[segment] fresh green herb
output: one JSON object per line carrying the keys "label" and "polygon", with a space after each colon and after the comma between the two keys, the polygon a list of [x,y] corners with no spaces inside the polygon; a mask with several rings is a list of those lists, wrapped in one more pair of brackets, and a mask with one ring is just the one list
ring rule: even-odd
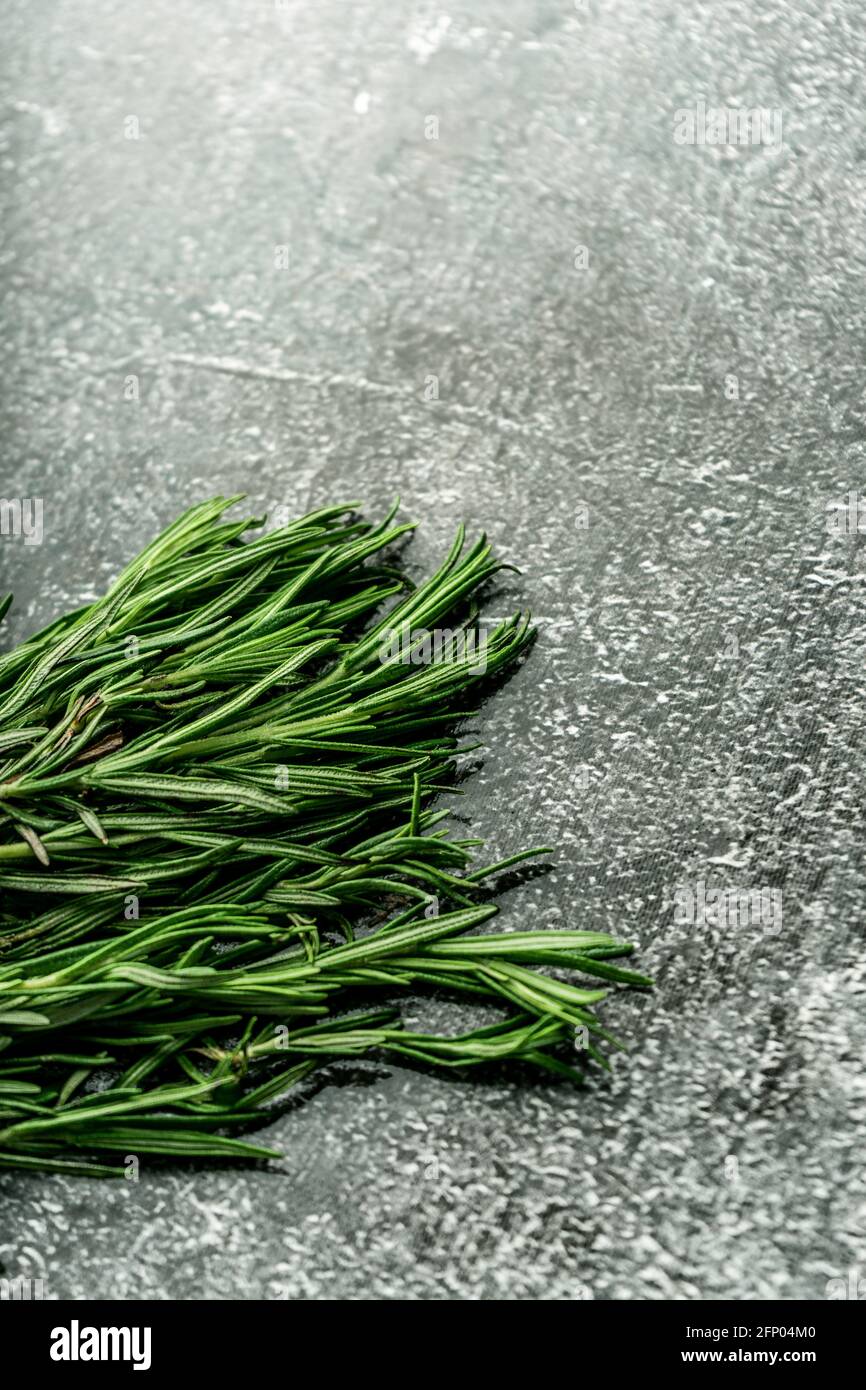
{"label": "fresh green herb", "polygon": [[[467,549],[461,529],[442,567],[416,588],[388,560],[388,549],[414,528],[387,519],[373,528],[349,507],[324,508],[251,540],[242,539],[261,519],[225,520],[237,498],[217,498],[188,510],[125,569],[104,598],[62,617],[0,659],[0,1166],[117,1175],[129,1154],[244,1159],[280,1156],[238,1136],[270,1121],[274,1102],[332,1059],[384,1055],[453,1069],[514,1059],[579,1079],[564,1057],[581,1037],[588,1056],[606,1065],[599,1041],[613,1042],[591,1011],[610,984],[645,985],[650,981],[611,962],[632,948],[592,930],[479,932],[495,913],[486,883],[493,875],[547,850],[533,850],[483,869],[471,866],[479,840],[450,838],[431,802],[453,782],[459,725],[481,682],[506,671],[526,652],[533,630],[520,614],[480,634],[472,596],[502,568],[484,537]],[[394,999],[425,989],[501,1007],[501,1021],[454,1037],[405,1030]],[[426,632],[448,621],[461,639],[441,659],[416,663]],[[389,644],[394,631],[411,635],[408,648]],[[565,982],[565,971],[589,977],[586,983]]]}

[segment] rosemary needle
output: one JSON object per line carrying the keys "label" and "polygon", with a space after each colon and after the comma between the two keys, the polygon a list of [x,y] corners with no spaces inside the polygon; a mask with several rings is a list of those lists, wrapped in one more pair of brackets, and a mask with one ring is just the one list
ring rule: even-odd
{"label": "rosemary needle", "polygon": [[[579,930],[490,933],[485,926],[495,913],[484,879],[544,851],[532,850],[484,868],[472,862],[480,841],[450,839],[431,803],[453,777],[458,727],[481,681],[506,671],[527,650],[533,630],[520,613],[482,635],[466,613],[471,597],[502,568],[484,537],[467,547],[462,528],[440,569],[416,588],[395,573],[387,548],[413,529],[390,516],[371,527],[349,505],[324,508],[248,540],[261,519],[226,520],[239,497],[219,497],[187,510],[131,562],[103,598],[65,616],[0,658],[0,1166],[108,1175],[121,1173],[130,1154],[212,1159],[271,1158],[273,1151],[241,1136],[270,1120],[273,1104],[334,1058],[385,1055],[433,1066],[460,1067],[516,1060],[574,1077],[574,1042],[604,1065],[597,1040],[612,1042],[592,1012],[610,984],[647,985],[648,979],[613,962],[632,948],[603,933]],[[394,999],[411,988],[499,1004],[501,1021],[453,1037],[413,1033],[402,1027]],[[460,640],[441,657],[420,658],[429,630],[450,622]],[[410,634],[401,654],[389,644],[394,633]]]}

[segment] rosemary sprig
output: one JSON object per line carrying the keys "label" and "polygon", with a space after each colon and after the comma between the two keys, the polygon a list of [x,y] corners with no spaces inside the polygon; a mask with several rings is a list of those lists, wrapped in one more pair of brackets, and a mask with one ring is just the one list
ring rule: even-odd
{"label": "rosemary sprig", "polygon": [[[483,665],[464,651],[425,665],[407,664],[385,648],[391,631],[417,632],[447,621],[473,631],[468,601],[501,568],[484,536],[467,549],[462,529],[439,571],[414,588],[386,561],[387,549],[414,528],[388,517],[371,527],[348,506],[323,509],[247,540],[261,519],[225,520],[238,498],[216,498],[188,510],[134,559],[103,598],[61,618],[0,658],[0,1166],[116,1174],[128,1154],[241,1159],[275,1157],[273,1151],[238,1136],[268,1122],[275,1102],[332,1059],[383,1054],[445,1068],[517,1060],[580,1079],[562,1052],[580,1034],[588,1056],[606,1065],[599,1041],[613,1042],[592,1012],[611,984],[646,985],[649,980],[612,962],[632,948],[591,930],[488,932],[493,906],[484,880],[545,850],[533,850],[484,869],[472,865],[479,840],[450,839],[432,802],[453,777],[458,726],[481,681],[506,671],[526,651],[533,632],[519,613],[486,634]],[[455,1036],[424,1035],[403,1029],[393,999],[406,990],[434,990],[502,1006],[502,1021]],[[385,996],[385,1006],[363,1011],[369,996]]]}

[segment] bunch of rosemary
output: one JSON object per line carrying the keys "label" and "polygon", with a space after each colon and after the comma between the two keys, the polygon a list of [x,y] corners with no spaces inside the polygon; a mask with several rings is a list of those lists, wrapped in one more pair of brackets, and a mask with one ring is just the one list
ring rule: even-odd
{"label": "bunch of rosemary", "polygon": [[[105,597],[61,618],[0,660],[0,1165],[115,1175],[129,1153],[247,1159],[280,1156],[236,1136],[273,1118],[273,1103],[329,1059],[388,1053],[420,1063],[459,1068],[513,1057],[575,1077],[556,1049],[581,1033],[607,1038],[590,1009],[606,990],[529,969],[534,965],[561,967],[607,982],[649,983],[610,961],[631,949],[604,934],[584,931],[472,932],[496,913],[483,882],[525,855],[480,869],[470,865],[478,840],[449,838],[430,802],[449,783],[468,691],[482,678],[475,654],[418,666],[387,653],[386,636],[456,621],[476,623],[470,597],[502,567],[483,538],[467,550],[461,530],[442,568],[413,589],[382,554],[412,526],[361,522],[351,507],[325,508],[249,541],[242,538],[261,519],[225,520],[236,499],[215,498],[187,511],[127,567]],[[503,1005],[504,1021],[456,1037],[405,1031],[391,1000],[398,991],[424,987]],[[486,678],[514,663],[532,634],[519,614],[487,635]]]}

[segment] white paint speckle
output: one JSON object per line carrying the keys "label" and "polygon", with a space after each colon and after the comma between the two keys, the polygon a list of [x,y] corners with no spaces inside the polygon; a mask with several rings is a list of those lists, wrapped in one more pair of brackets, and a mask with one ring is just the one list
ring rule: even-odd
{"label": "white paint speckle", "polygon": [[433,25],[421,25],[410,30],[407,38],[406,45],[410,52],[414,54],[418,65],[425,65],[438,50],[444,41],[452,22],[450,16],[440,15]]}

